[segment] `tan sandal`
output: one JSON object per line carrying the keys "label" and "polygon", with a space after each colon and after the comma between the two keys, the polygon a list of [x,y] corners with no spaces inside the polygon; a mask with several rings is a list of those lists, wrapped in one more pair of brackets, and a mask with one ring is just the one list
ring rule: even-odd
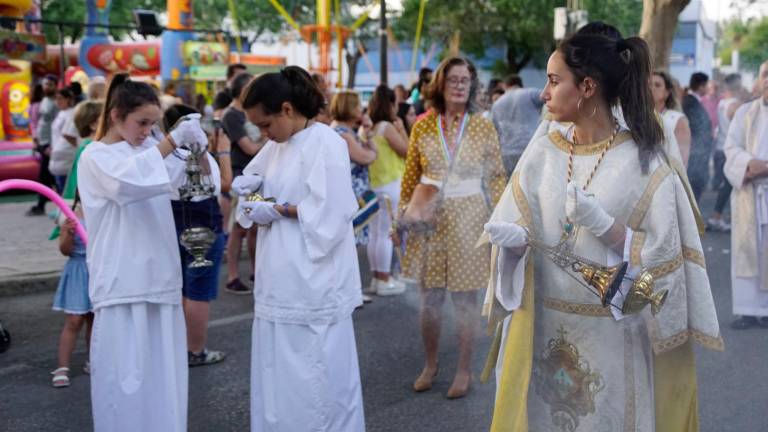
{"label": "tan sandal", "polygon": [[50,373],[53,375],[52,382],[52,386],[55,388],[61,388],[70,386],[70,380],[69,375],[70,369],[67,367],[60,367]]}
{"label": "tan sandal", "polygon": [[446,399],[456,399],[463,398],[469,392],[471,385],[472,381],[472,377],[470,374],[465,388],[460,388],[456,385],[455,380],[450,387],[446,395]]}
{"label": "tan sandal", "polygon": [[430,378],[424,375],[424,370],[415,381],[413,385],[413,390],[416,392],[423,392],[431,389],[433,380],[438,374],[440,369],[439,370],[439,364]]}

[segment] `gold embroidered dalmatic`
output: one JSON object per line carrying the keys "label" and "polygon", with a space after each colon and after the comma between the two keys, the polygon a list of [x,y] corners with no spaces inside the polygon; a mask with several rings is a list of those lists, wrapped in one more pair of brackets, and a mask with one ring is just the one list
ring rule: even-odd
{"label": "gold embroidered dalmatic", "polygon": [[[694,340],[711,349],[723,349],[693,210],[682,181],[662,156],[653,156],[647,174],[641,171],[637,147],[628,132],[621,132],[600,165],[586,193],[593,193],[607,213],[629,229],[627,256],[633,269],[647,269],[655,276],[655,291],[666,289],[670,294],[659,315],[651,316],[650,309],[617,320],[599,299],[535,249],[519,259],[502,249],[492,247],[492,267],[484,311],[496,325],[505,312],[502,305],[514,310],[503,322],[502,344],[498,354],[496,403],[492,431],[664,431],[687,432],[698,430],[695,369],[690,341]],[[560,240],[565,219],[565,195],[568,167],[568,143],[557,130],[532,142],[522,158],[490,220],[515,222],[528,228],[532,235],[547,244],[554,245]],[[580,229],[572,250],[575,254],[604,265],[616,257],[595,235]],[[606,142],[574,147],[574,182],[585,183]]]}

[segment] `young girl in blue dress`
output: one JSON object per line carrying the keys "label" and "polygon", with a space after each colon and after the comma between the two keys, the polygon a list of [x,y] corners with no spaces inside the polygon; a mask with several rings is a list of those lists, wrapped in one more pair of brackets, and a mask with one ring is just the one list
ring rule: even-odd
{"label": "young girl in blue dress", "polygon": [[[58,388],[67,387],[71,384],[69,377],[71,356],[75,348],[80,332],[85,325],[85,335],[86,347],[90,346],[90,338],[93,321],[92,307],[88,293],[88,271],[86,261],[86,247],[75,231],[76,224],[74,219],[68,219],[62,224],[59,240],[59,248],[62,254],[69,256],[62,273],[54,299],[53,309],[66,313],[65,323],[59,338],[58,353],[58,368],[52,372],[52,386]],[[75,211],[82,224],[82,214],[78,204],[76,204]],[[89,374],[89,365],[86,361],[84,372]]]}

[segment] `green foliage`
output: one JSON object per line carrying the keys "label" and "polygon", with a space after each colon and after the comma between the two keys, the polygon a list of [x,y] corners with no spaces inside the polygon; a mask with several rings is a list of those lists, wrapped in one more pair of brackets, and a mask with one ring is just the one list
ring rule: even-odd
{"label": "green foliage", "polygon": [[[292,29],[267,0],[250,1],[246,2],[234,0],[237,18],[237,29],[252,42],[260,35],[266,32],[277,33],[283,31],[292,31]],[[223,19],[230,17],[229,0],[194,0],[193,5],[193,11],[195,19],[195,27],[214,29],[221,28]],[[300,25],[313,22],[315,14],[315,0],[294,0],[292,1],[282,1],[283,5],[294,20]]]}
{"label": "green foliage", "polygon": [[616,26],[621,32],[624,37],[634,36],[638,35],[642,19],[643,5],[643,0],[584,0],[584,6],[589,14],[589,21],[602,21]]}
{"label": "green foliage", "polygon": [[732,63],[731,53],[736,50],[740,51],[741,66],[747,69],[757,70],[762,62],[768,60],[768,16],[758,20],[741,21],[737,18],[723,25],[718,54],[722,64],[731,65]]}
{"label": "green foliage", "polygon": [[[42,19],[48,20],[78,23],[85,23],[86,17],[86,0],[42,0]],[[113,0],[110,12],[110,23],[118,25],[130,25],[134,23],[132,11],[136,9],[145,9],[159,11],[164,11],[166,7],[166,0]],[[76,41],[82,38],[85,34],[85,27],[67,25],[62,28],[64,37]],[[59,43],[58,26],[47,24],[42,27],[48,43],[55,44]],[[116,39],[121,39],[131,31],[120,29],[111,29],[109,33]]]}
{"label": "green foliage", "polygon": [[[250,1],[246,2],[234,0],[238,21],[238,29],[252,41],[265,32],[293,31],[292,29],[267,0]],[[223,19],[230,17],[229,0],[193,0],[194,27],[206,29],[221,29]],[[159,13],[166,12],[167,0],[111,0],[110,24],[121,25],[134,25],[132,10],[137,9],[153,10]],[[47,20],[74,22],[86,22],[86,0],[43,0],[43,18]],[[315,19],[316,0],[283,0],[282,4],[295,21],[301,25],[313,23]],[[84,27],[76,26],[64,26],[64,36],[75,41],[83,37],[85,33]],[[56,25],[45,25],[44,30],[49,43],[58,43],[58,30]],[[113,29],[109,33],[117,40],[123,39],[131,31],[127,30]],[[366,4],[370,2],[358,0],[342,2],[344,13],[348,10],[348,4]]]}
{"label": "green foliage", "polygon": [[[461,51],[484,58],[488,46],[505,46],[505,56],[494,64],[493,71],[499,75],[518,71],[530,62],[539,67],[543,67],[550,52],[554,49],[553,31],[554,7],[565,6],[565,0],[432,0],[427,5],[422,36],[425,46],[435,42],[447,47],[451,37],[456,30],[461,30]],[[615,25],[626,35],[633,35],[638,33],[642,12],[642,0],[585,0],[584,7],[588,10],[590,20],[602,20]],[[402,14],[393,26],[396,36],[401,40],[412,40],[416,27],[420,0],[404,0]]]}
{"label": "green foliage", "polygon": [[768,60],[768,16],[753,25],[750,30],[747,36],[743,39],[741,49],[741,57],[744,67],[755,70],[757,70],[762,63]]}
{"label": "green foliage", "polygon": [[[65,21],[84,22],[86,14],[86,6],[84,0],[48,0],[41,2],[42,18],[46,20]],[[46,37],[47,43],[54,44],[59,43],[59,32],[57,26],[47,24],[43,26],[43,32]],[[85,29],[81,27],[64,26],[62,29],[64,37],[76,40],[80,39],[85,33]]]}

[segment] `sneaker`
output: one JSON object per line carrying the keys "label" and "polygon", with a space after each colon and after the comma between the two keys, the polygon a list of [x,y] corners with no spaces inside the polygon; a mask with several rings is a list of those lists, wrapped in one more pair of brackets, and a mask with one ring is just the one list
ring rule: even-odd
{"label": "sneaker", "polygon": [[398,295],[404,293],[406,289],[406,285],[401,282],[395,280],[391,278],[387,282],[379,280],[377,282],[377,295],[381,296],[385,296]]}
{"label": "sneaker", "polygon": [[90,375],[91,372],[90,367],[90,362],[88,361],[87,360],[83,368],[83,372],[86,374]]}
{"label": "sneaker", "polygon": [[367,294],[363,294],[362,297],[363,303],[366,304],[370,303],[373,301],[373,297],[372,296]]}
{"label": "sneaker", "polygon": [[731,230],[731,224],[727,223],[725,220],[721,220],[720,223],[720,227],[723,233],[724,232],[730,232]]}
{"label": "sneaker", "polygon": [[245,295],[253,293],[253,289],[247,286],[241,282],[239,278],[227,283],[224,290],[232,294],[239,295]]}
{"label": "sneaker", "polygon": [[223,361],[226,357],[225,353],[221,351],[210,351],[205,349],[198,354],[192,352],[188,352],[188,367],[204,366],[211,365]]}
{"label": "sneaker", "polygon": [[41,216],[45,215],[45,211],[44,208],[41,208],[37,206],[33,206],[24,214],[27,216]]}
{"label": "sneaker", "polygon": [[372,278],[369,287],[363,289],[363,294],[366,295],[371,296],[376,295],[378,290],[379,280],[375,278]]}
{"label": "sneaker", "polygon": [[70,382],[69,373],[70,369],[67,367],[60,367],[50,373],[53,375],[52,382],[52,386],[55,388],[61,388],[70,386]]}
{"label": "sneaker", "polygon": [[707,229],[711,231],[720,232],[729,232],[731,229],[731,225],[726,222],[722,219],[709,218],[707,221]]}

